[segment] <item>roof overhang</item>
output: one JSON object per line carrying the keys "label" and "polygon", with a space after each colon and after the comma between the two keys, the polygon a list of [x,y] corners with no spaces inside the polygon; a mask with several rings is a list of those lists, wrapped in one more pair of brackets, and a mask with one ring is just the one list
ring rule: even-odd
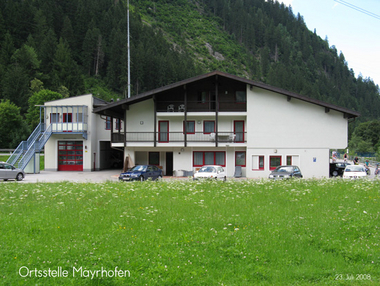
{"label": "roof overhang", "polygon": [[165,86],[134,96],[94,108],[93,112],[103,115],[119,118],[123,118],[124,111],[128,109],[130,105],[153,98],[156,95],[169,90],[176,88],[205,79],[215,77],[226,78],[250,85],[252,87],[260,88],[286,96],[288,101],[292,100],[293,98],[324,107],[326,112],[333,110],[343,113],[344,117],[348,119],[359,117],[360,113],[352,110],[311,98],[295,93],[259,82],[243,78],[219,71],[214,71],[212,72],[197,76],[184,80]]}

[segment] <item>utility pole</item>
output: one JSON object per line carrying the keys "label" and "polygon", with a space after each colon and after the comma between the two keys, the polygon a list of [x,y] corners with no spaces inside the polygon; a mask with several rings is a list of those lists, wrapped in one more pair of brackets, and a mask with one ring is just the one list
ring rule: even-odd
{"label": "utility pole", "polygon": [[127,37],[128,38],[127,40],[128,58],[128,97],[129,99],[131,95],[130,86],[130,33],[129,16],[129,0],[127,2],[127,22],[128,26]]}

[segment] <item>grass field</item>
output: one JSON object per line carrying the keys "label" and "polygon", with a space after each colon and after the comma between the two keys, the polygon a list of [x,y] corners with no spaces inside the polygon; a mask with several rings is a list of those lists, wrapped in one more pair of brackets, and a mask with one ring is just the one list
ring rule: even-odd
{"label": "grass field", "polygon": [[[11,155],[0,155],[0,161],[2,161],[6,162],[10,156]],[[44,158],[42,155],[40,158],[40,170],[44,170]]]}
{"label": "grass field", "polygon": [[242,181],[210,182],[177,181],[93,184],[89,183],[50,183],[22,184],[10,182],[0,184],[0,284],[5,285],[281,285],[380,285],[379,215],[380,181],[306,180],[279,182],[244,180]]}

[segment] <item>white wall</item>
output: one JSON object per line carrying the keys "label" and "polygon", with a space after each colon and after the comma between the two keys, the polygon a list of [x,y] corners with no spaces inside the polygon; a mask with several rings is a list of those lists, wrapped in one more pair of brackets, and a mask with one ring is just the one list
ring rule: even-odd
{"label": "white wall", "polygon": [[288,102],[286,96],[264,90],[253,86],[252,91],[248,89],[247,103],[248,109],[247,115],[248,147],[263,148],[319,148],[342,149],[347,147],[348,125],[347,119],[343,118],[343,114],[332,110],[326,114],[325,108],[317,105],[301,101],[293,98]]}
{"label": "white wall", "polygon": [[[270,156],[281,156],[282,160],[281,164],[286,165],[286,160],[287,156],[292,156],[293,160],[292,164],[299,166],[304,177],[305,178],[314,178],[329,177],[329,149],[274,149],[252,148],[248,148],[246,155],[247,164],[246,171],[246,176],[253,178],[268,178],[271,171],[270,168]],[[264,156],[264,170],[258,170],[254,169],[253,156]]]}
{"label": "white wall", "polygon": [[58,141],[62,140],[73,141],[83,141],[83,171],[89,171],[93,170],[94,153],[99,153],[97,144],[96,119],[99,115],[93,113],[93,97],[90,93],[88,95],[84,95],[47,102],[46,101],[45,106],[61,106],[80,105],[84,105],[88,107],[87,130],[87,140],[80,135],[67,133],[68,134],[52,134],[45,146],[45,154],[44,158],[45,162],[45,170],[56,171],[58,170]]}
{"label": "white wall", "polygon": [[127,132],[154,132],[154,103],[152,99],[151,99],[131,105],[129,109],[126,113],[127,115]]}

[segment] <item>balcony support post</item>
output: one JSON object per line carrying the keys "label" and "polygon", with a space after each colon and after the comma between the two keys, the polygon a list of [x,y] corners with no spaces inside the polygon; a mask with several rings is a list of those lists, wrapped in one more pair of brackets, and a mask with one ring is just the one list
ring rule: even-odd
{"label": "balcony support post", "polygon": [[184,130],[185,128],[184,133],[184,147],[187,147],[187,116],[187,92],[186,85],[184,85],[184,106],[185,104],[184,113]]}
{"label": "balcony support post", "polygon": [[156,95],[153,95],[154,109],[154,124],[153,122],[154,126],[153,125],[154,132],[154,147],[157,147],[157,102]]}
{"label": "balcony support post", "polygon": [[216,75],[215,88],[215,122],[215,147],[218,147],[218,113],[219,105],[218,88],[218,75]]}

